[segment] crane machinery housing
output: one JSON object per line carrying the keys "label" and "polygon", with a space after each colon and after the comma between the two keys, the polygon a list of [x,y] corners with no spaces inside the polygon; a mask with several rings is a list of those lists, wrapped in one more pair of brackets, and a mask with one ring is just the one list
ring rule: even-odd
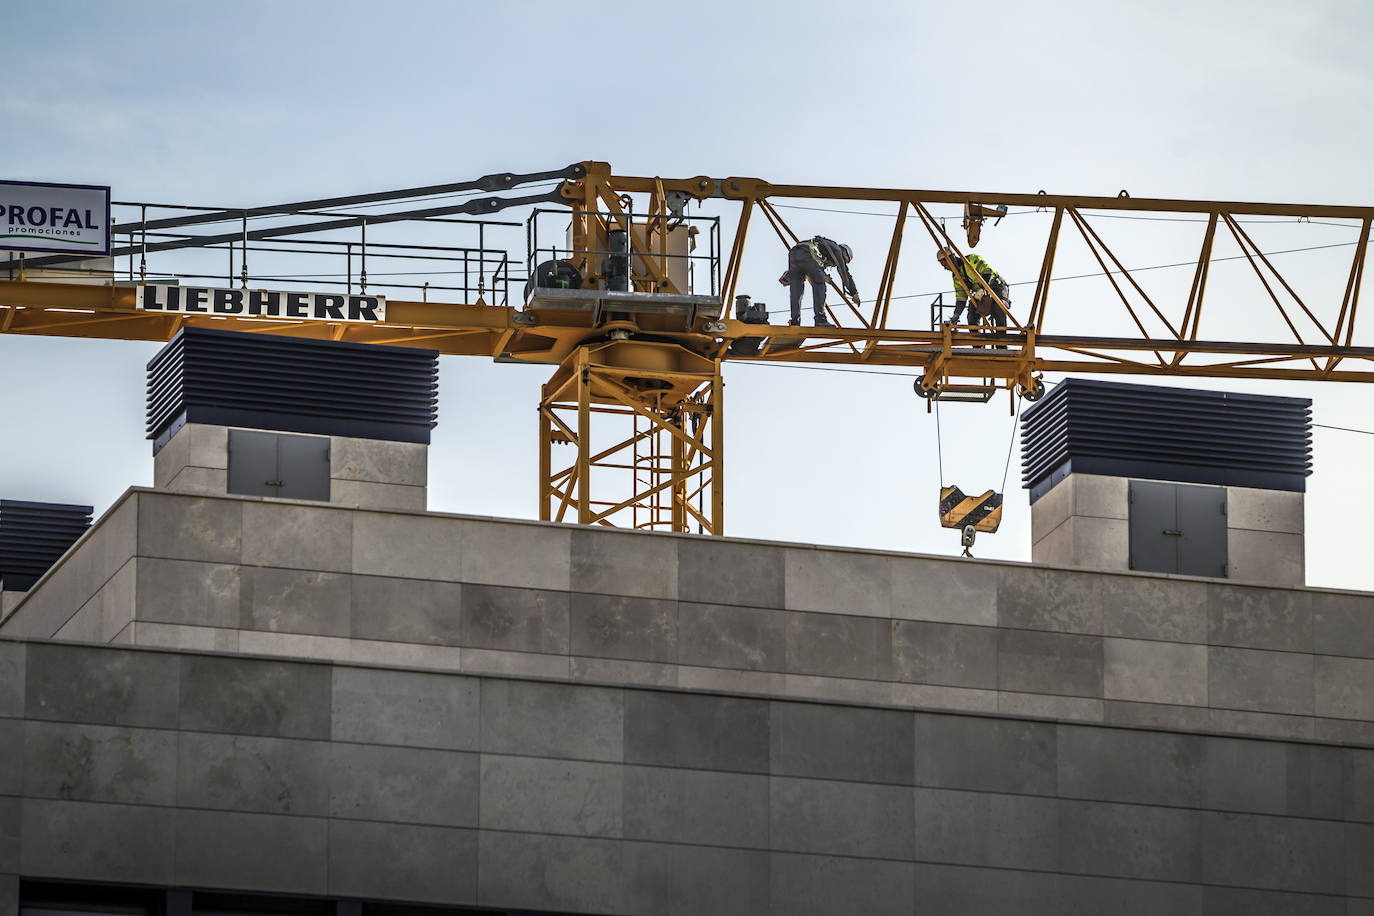
{"label": "crane machinery housing", "polygon": [[[986,400],[998,390],[1034,399],[1044,391],[1044,373],[1374,382],[1374,347],[1360,345],[1355,328],[1374,207],[1276,204],[1083,196],[784,185],[747,177],[635,177],[615,174],[606,162],[587,161],[544,173],[488,175],[476,181],[242,209],[124,203],[139,217],[115,227],[123,242],[106,262],[74,262],[71,256],[12,257],[0,271],[0,333],[167,341],[185,326],[412,347],[554,367],[538,401],[539,517],[545,520],[717,534],[725,532],[723,363],[734,360],[918,369],[917,393],[932,400]],[[732,315],[751,241],[765,234],[789,248],[801,239],[778,208],[786,201],[896,205],[875,299],[830,309],[833,328],[778,327],[744,300]],[[938,321],[925,329],[895,327],[891,311],[901,259],[949,248],[960,256],[983,235],[984,219],[1002,220],[1010,207],[1042,211],[1051,218],[1027,306],[1010,309],[990,287],[982,290],[1007,317],[1005,329]],[[1307,302],[1244,228],[1253,218],[1350,220],[1358,235],[1339,299]],[[1195,222],[1204,227],[1189,290],[1180,301],[1155,301],[1094,224],[1098,218],[1124,215]],[[1289,332],[1270,340],[1207,340],[1200,334],[1215,243],[1228,235],[1239,248]],[[1054,302],[1056,252],[1069,234],[1077,234],[1101,269],[1136,333],[1045,333]],[[237,295],[206,296],[199,308],[174,307],[148,288],[155,278],[204,279],[212,274],[152,272],[148,256],[207,249],[228,251],[228,269],[214,276]],[[334,289],[314,311],[214,308],[214,303],[248,303],[266,280]],[[281,256],[346,258],[347,281],[251,274],[247,263]],[[378,242],[378,227],[393,223],[425,224],[477,234],[475,247]],[[385,279],[374,266],[387,258],[445,262],[433,276],[463,279],[423,286]],[[488,218],[511,207],[530,207],[523,261],[486,242],[489,233],[522,225]],[[344,297],[375,296],[377,288],[419,290],[420,299],[387,297],[383,311],[338,312]],[[722,243],[720,217],[690,214],[689,204],[737,204],[733,228]],[[545,190],[436,204],[441,199],[543,184]],[[945,208],[961,214],[967,247],[946,230]],[[196,235],[194,227],[226,225],[234,230]],[[357,212],[405,202],[389,212]],[[430,301],[432,291],[461,301]]]}

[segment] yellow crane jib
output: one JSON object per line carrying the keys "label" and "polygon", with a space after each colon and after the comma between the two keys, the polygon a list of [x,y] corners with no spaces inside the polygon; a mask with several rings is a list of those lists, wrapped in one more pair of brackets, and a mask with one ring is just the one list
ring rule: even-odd
{"label": "yellow crane jib", "polygon": [[990,489],[979,496],[967,496],[957,486],[941,487],[939,507],[940,519],[942,527],[961,529],[972,527],[978,531],[988,533],[996,532],[1002,519],[1003,495]]}
{"label": "yellow crane jib", "polygon": [[[1053,194],[776,184],[753,177],[619,176],[606,161],[587,161],[543,172],[490,174],[474,180],[225,210],[124,201],[111,258],[98,263],[69,254],[0,255],[0,334],[167,341],[186,326],[405,347],[554,368],[539,398],[539,501],[542,520],[723,534],[725,449],[722,365],[734,360],[910,370],[930,410],[937,401],[986,403],[999,390],[1035,401],[1045,373],[1374,383],[1370,309],[1358,310],[1374,229],[1374,207]],[[743,276],[765,276],[808,232],[785,208],[828,211],[825,201],[850,203],[860,212],[895,206],[886,247],[862,258],[862,269],[878,280],[874,299],[858,301],[834,284],[830,328],[775,325],[766,304],[748,299]],[[938,320],[918,329],[898,283],[904,259],[931,246],[968,259],[944,224],[958,212],[971,248],[986,221],[1013,215],[1044,228],[1018,237],[1018,261],[1039,267],[1016,308],[980,275],[968,279],[1000,320],[989,327],[975,306],[967,326]],[[1246,228],[1253,221],[1343,221],[1349,228],[1337,282],[1304,292],[1288,281]],[[1104,239],[1100,220],[1155,219],[1195,256],[1165,267],[1191,268],[1192,280],[1149,292],[1126,266],[1146,256]],[[1281,321],[1254,322],[1254,297],[1217,295],[1211,277],[1218,244],[1239,248],[1238,270],[1249,266]],[[996,492],[973,499],[950,487],[942,493],[942,524],[962,529],[968,547],[975,532],[996,530],[1002,505]],[[1055,260],[1062,246],[1086,249],[1108,286],[1066,314],[1057,290],[1079,268]],[[414,246],[377,235],[386,224],[436,222],[470,240],[468,245]],[[328,271],[292,270],[305,288],[277,292],[276,254],[335,262]],[[224,275],[190,274],[201,261],[163,261],[191,248],[229,254]],[[462,263],[459,269],[377,270],[394,259]],[[513,232],[521,222],[491,219],[498,211],[528,207],[523,251]],[[1209,339],[1202,328],[1236,328],[1236,340]],[[345,231],[354,237],[319,239],[317,233]],[[691,202],[707,203],[707,213],[688,214]]]}

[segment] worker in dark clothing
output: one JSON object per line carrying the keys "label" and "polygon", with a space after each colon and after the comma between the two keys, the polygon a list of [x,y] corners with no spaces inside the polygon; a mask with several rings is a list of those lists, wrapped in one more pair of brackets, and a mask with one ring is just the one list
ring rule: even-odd
{"label": "worker in dark clothing", "polygon": [[790,287],[790,325],[800,325],[802,295],[805,283],[810,281],[815,327],[832,327],[825,314],[826,294],[826,269],[835,268],[840,275],[842,290],[857,303],[859,297],[855,283],[848,269],[848,264],[852,259],[851,247],[820,236],[799,242],[789,250],[787,271],[779,278],[779,283]]}
{"label": "worker in dark clothing", "polygon": [[[1009,302],[1009,286],[980,255],[970,253],[962,259],[958,253],[949,248],[942,248],[937,254],[937,262],[953,275],[955,306],[951,323],[958,325],[966,307],[969,311],[969,323],[976,325],[984,317],[999,330],[1007,326],[1007,313],[1004,308]],[[1001,302],[1001,306],[987,293],[989,288]]]}

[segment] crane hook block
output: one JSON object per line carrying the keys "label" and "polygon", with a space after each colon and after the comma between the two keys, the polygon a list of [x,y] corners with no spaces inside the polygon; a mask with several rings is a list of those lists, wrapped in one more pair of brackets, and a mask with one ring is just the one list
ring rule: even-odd
{"label": "crane hook block", "polygon": [[939,505],[940,519],[942,527],[962,529],[970,525],[980,532],[991,533],[997,532],[1002,516],[1003,494],[990,490],[978,496],[968,496],[955,486],[941,487]]}

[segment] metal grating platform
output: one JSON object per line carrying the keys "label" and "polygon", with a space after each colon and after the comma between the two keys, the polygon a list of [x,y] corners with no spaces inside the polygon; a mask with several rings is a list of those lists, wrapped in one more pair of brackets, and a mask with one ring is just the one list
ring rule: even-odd
{"label": "metal grating platform", "polygon": [[698,317],[718,318],[722,307],[719,297],[687,294],[622,292],[595,289],[559,289],[536,287],[531,292],[525,307],[525,312],[554,311],[583,311],[591,313],[594,325],[600,323],[608,313],[647,315],[682,316],[685,327],[692,327]]}

